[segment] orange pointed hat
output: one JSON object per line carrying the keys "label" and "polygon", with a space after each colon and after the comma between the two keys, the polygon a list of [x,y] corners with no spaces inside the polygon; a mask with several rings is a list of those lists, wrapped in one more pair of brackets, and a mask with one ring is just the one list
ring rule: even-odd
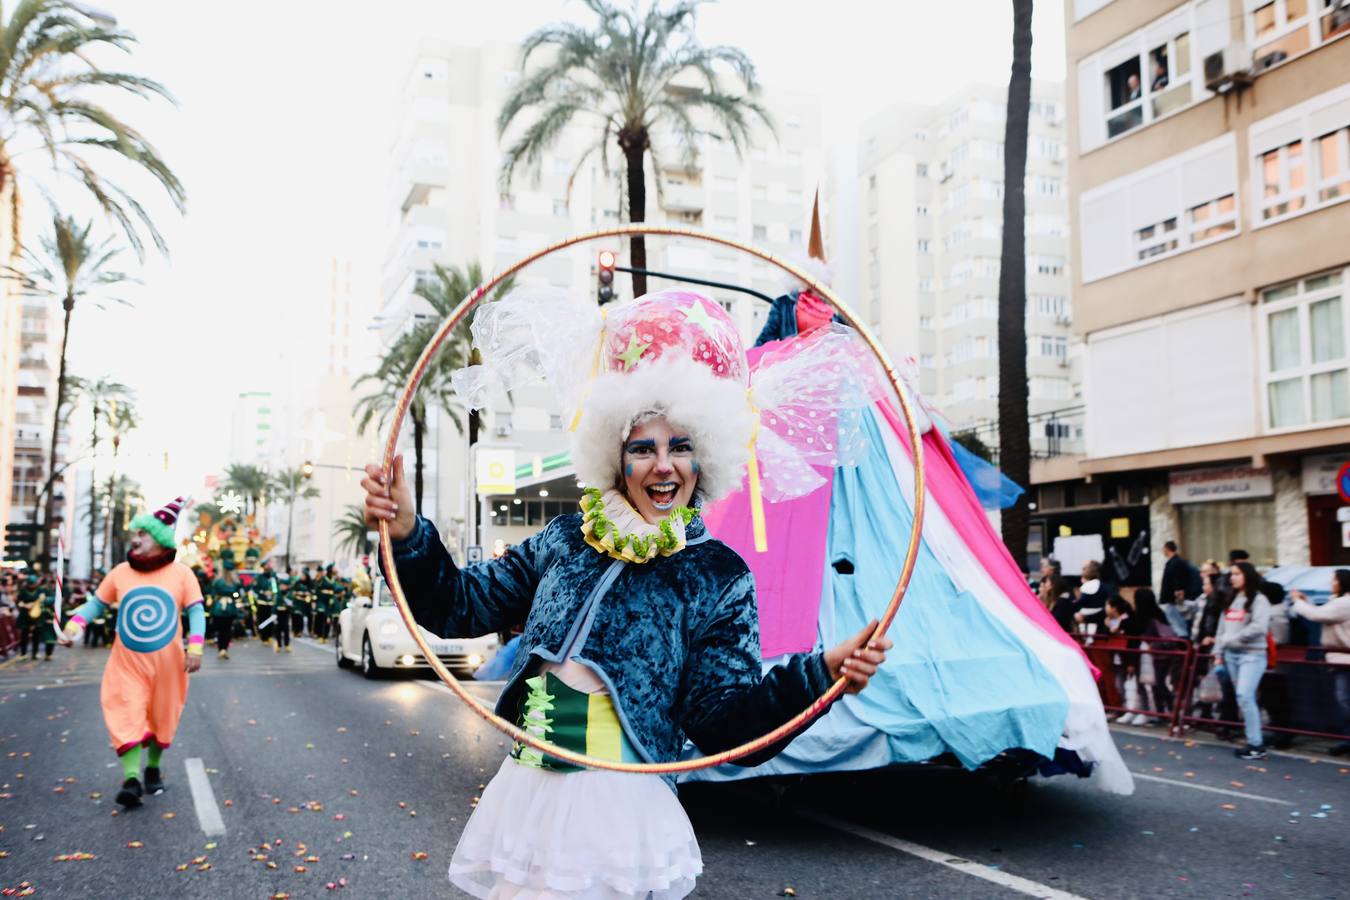
{"label": "orange pointed hat", "polygon": [[808,256],[823,263],[826,262],[819,213],[819,188],[817,188],[813,202],[811,221],[808,244]]}

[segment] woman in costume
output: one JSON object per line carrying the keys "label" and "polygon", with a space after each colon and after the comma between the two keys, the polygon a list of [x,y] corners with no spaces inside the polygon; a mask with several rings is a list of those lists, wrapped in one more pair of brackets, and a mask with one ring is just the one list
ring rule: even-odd
{"label": "woman in costume", "polygon": [[[143,513],[131,521],[132,536],[128,558],[105,575],[94,595],[71,616],[65,630],[74,642],[90,621],[116,608],[117,636],[103,675],[100,698],[112,746],[120,758],[124,782],[116,798],[123,807],[139,807],[144,791],[154,794],[162,790],[161,757],[173,740],[186,699],[189,674],[200,669],[205,626],[201,591],[192,570],[176,562],[175,525],[186,499],[181,496],[154,513]],[[188,650],[183,649],[181,617],[185,610],[189,623]],[[142,745],[147,748],[144,789],[141,782]]]}
{"label": "woman in costume", "polygon": [[[573,457],[578,478],[590,485],[578,514],[561,516],[498,560],[457,568],[428,520],[414,517],[399,456],[389,479],[378,466],[366,467],[366,518],[389,523],[396,566],[417,622],[439,636],[474,636],[525,623],[520,650],[496,710],[540,738],[608,760],[663,762],[679,758],[686,736],[705,754],[725,750],[761,736],[808,707],[841,674],[856,694],[876,672],[891,641],[869,641],[875,622],[827,651],[797,655],[761,675],[755,581],[742,558],[708,534],[698,511],[742,482],[752,443],[759,444],[767,493],[784,493],[802,472],[791,469],[792,441],[777,436],[773,397],[793,394],[792,375],[830,361],[824,353],[767,377],[772,383],[748,402],[749,372],[740,340],[725,310],[701,295],[670,290],[611,308],[603,321],[595,306],[514,295],[481,310],[473,329],[490,371],[512,385],[518,364],[546,376],[573,417]],[[696,837],[671,788],[656,776],[578,769],[518,744],[483,794],[449,866],[452,883],[478,897],[679,898],[689,894],[702,867]],[[799,442],[833,457],[841,428],[825,414],[823,402],[808,412],[822,424]],[[739,762],[753,766],[780,751],[785,742]],[[768,417],[756,441],[755,399]],[[474,401],[473,371],[456,385]]]}

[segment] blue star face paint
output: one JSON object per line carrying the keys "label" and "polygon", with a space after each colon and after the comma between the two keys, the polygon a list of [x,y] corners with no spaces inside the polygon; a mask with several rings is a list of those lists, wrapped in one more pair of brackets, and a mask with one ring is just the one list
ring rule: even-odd
{"label": "blue star face paint", "polygon": [[633,473],[633,464],[630,462],[625,465],[625,477],[631,477]]}

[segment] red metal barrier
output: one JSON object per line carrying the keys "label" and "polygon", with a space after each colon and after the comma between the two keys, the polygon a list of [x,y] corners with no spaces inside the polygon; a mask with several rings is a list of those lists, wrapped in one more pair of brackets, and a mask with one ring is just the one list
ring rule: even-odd
{"label": "red metal barrier", "polygon": [[[1104,708],[1113,713],[1141,715],[1168,723],[1170,735],[1179,728],[1178,716],[1183,703],[1188,699],[1181,690],[1194,655],[1194,647],[1189,640],[1178,638],[1131,636],[1121,634],[1096,634],[1076,633],[1072,636],[1082,645],[1086,654],[1099,671],[1098,685]],[[1150,691],[1155,706],[1167,705],[1167,711],[1127,706],[1121,692],[1124,680],[1132,675],[1137,678],[1145,671],[1146,666],[1151,666],[1155,681],[1153,685],[1139,684],[1139,691]]]}
{"label": "red metal barrier", "polygon": [[19,633],[13,616],[5,615],[0,615],[0,658],[6,657],[11,652],[17,649],[19,644]]}
{"label": "red metal barrier", "polygon": [[[1104,635],[1076,633],[1074,637],[1101,672],[1098,683],[1104,707],[1110,712],[1140,714],[1169,723],[1169,735],[1175,736],[1187,727],[1242,728],[1242,721],[1195,714],[1199,707],[1195,696],[1201,680],[1215,663],[1215,655],[1201,651],[1191,641],[1178,638],[1132,637],[1119,634]],[[1308,657],[1326,653],[1324,647],[1282,646],[1277,650],[1277,664],[1263,679],[1263,688],[1279,684],[1279,702],[1307,699],[1290,693],[1287,682],[1289,674],[1345,671],[1350,667]],[[1173,677],[1169,709],[1165,711],[1127,707],[1120,693],[1118,680],[1141,671],[1145,654],[1151,659],[1156,679],[1166,679],[1170,673]],[[1277,721],[1293,711],[1298,703],[1288,702],[1283,709],[1272,710],[1273,692],[1262,691],[1257,697],[1272,720],[1262,726],[1266,732],[1339,740],[1350,740],[1350,734],[1300,727]],[[1326,699],[1334,712],[1336,700],[1328,691]],[[1221,701],[1204,701],[1205,705],[1220,707]],[[1294,681],[1307,680],[1295,676]],[[1140,684],[1140,691],[1149,687]]]}

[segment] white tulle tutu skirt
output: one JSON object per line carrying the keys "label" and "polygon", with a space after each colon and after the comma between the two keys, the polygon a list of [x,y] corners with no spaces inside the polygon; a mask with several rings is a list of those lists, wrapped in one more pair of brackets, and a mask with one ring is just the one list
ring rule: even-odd
{"label": "white tulle tutu skirt", "polygon": [[483,900],[614,900],[651,897],[657,900],[678,900],[690,894],[702,869],[701,855],[691,823],[675,795],[659,777],[593,770],[561,773],[521,764],[508,757],[486,788],[459,841],[448,872],[452,884]]}

